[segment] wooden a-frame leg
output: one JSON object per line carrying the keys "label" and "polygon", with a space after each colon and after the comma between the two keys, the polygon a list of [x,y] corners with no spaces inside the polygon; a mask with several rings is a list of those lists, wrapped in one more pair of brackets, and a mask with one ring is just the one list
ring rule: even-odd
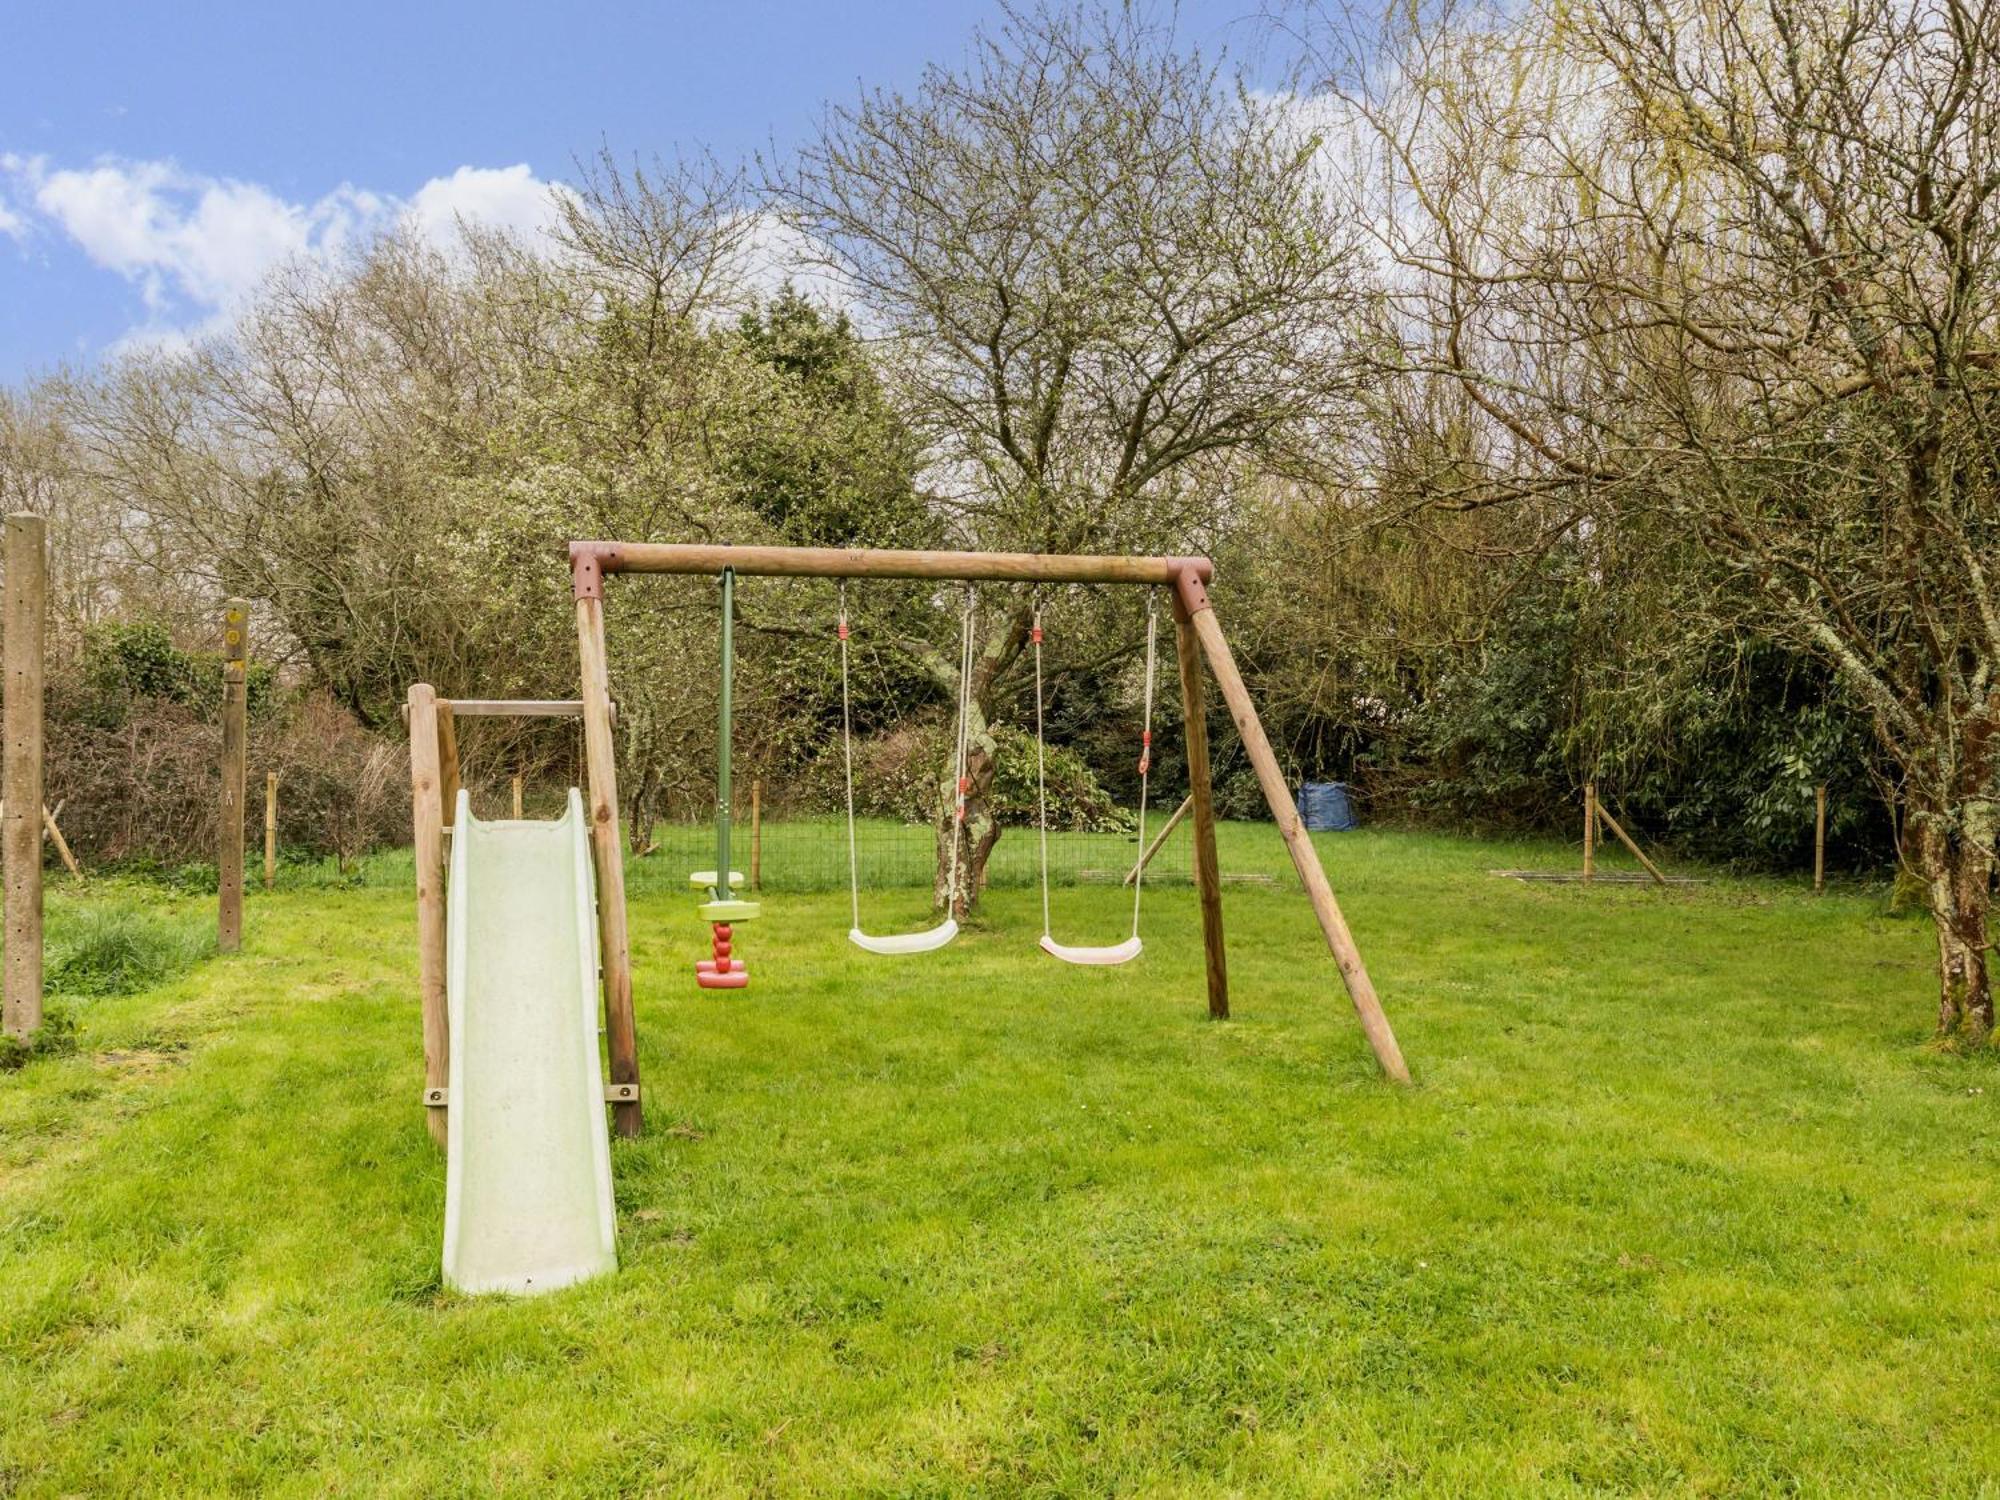
{"label": "wooden a-frame leg", "polygon": [[1184,571],[1178,585],[1180,601],[1220,689],[1339,970],[1368,1040],[1383,1071],[1398,1083],[1410,1083],[1409,1072],[1356,945],[1314,849],[1293,804],[1290,792],[1199,577]]}
{"label": "wooden a-frame leg", "polygon": [[1200,651],[1186,607],[1177,592],[1174,599],[1177,653],[1184,720],[1184,733],[1193,815],[1194,867],[1202,917],[1208,1008],[1211,1019],[1229,1018],[1228,982],[1210,761],[1205,714],[1205,695]]}

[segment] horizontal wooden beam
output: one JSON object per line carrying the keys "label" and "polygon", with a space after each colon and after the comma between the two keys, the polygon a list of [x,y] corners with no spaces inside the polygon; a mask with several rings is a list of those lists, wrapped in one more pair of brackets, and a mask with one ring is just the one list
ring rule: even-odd
{"label": "horizontal wooden beam", "polygon": [[[439,708],[448,708],[455,717],[530,717],[581,718],[584,704],[579,700],[485,700],[440,698],[436,700]],[[406,721],[410,715],[407,702],[401,710]],[[610,706],[614,722],[617,712],[615,703]]]}
{"label": "horizontal wooden beam", "polygon": [[441,699],[440,703],[448,703],[454,714],[460,717],[472,716],[519,717],[581,717],[583,706],[581,700],[505,700]]}
{"label": "horizontal wooden beam", "polygon": [[1186,572],[1205,582],[1212,576],[1212,564],[1205,558],[814,548],[578,541],[569,545],[580,588],[592,586],[601,573],[718,574],[728,567],[741,575],[1085,583],[1173,584]]}

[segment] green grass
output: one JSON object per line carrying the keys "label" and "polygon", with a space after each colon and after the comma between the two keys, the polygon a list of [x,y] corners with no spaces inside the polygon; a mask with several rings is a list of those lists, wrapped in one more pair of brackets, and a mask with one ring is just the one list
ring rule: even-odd
{"label": "green grass", "polygon": [[[1071,971],[1038,955],[1035,893],[997,888],[979,925],[940,954],[892,962],[851,950],[843,894],[774,897],[741,939],[755,985],[740,996],[697,992],[688,972],[707,935],[670,876],[638,875],[632,914],[649,1133],[615,1146],[621,1273],[538,1301],[462,1300],[438,1288],[443,1167],[419,1120],[412,902],[393,884],[253,894],[245,949],[148,990],[79,1004],[83,1049],[0,1080],[0,1493],[377,1494],[1972,1494],[2000,1490],[2000,1073],[1926,1046],[1928,930],[1881,916],[1881,893],[1731,881],[1672,890],[1517,885],[1488,868],[1574,862],[1571,850],[1369,832],[1325,840],[1328,863],[1419,1083],[1407,1092],[1380,1083],[1296,888],[1233,890],[1227,899],[1235,1021],[1204,1020],[1195,898],[1183,887],[1149,897],[1146,956],[1128,970]],[[1102,942],[1120,933],[1124,893],[1088,885],[1059,893],[1059,935]],[[1281,869],[1271,829],[1228,828],[1225,867]],[[923,920],[920,892],[883,892],[870,925]]]}

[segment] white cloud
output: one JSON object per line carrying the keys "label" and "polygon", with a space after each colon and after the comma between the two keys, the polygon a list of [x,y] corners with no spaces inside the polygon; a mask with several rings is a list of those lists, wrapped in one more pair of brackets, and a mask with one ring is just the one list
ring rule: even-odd
{"label": "white cloud", "polygon": [[528,240],[549,232],[556,225],[559,197],[568,193],[568,188],[539,180],[526,163],[503,168],[460,167],[449,176],[433,178],[412,195],[403,211],[403,218],[436,244],[450,244],[461,223],[506,230]]}
{"label": "white cloud", "polygon": [[850,283],[833,267],[833,258],[825,245],[775,213],[760,210],[746,215],[736,266],[732,268],[743,291],[750,297],[768,301],[788,285],[803,296],[823,306],[859,314],[859,302]]}
{"label": "white cloud", "polygon": [[53,168],[46,159],[0,154],[0,230],[19,240],[44,229],[66,238],[91,261],[139,289],[148,321],[136,334],[153,341],[189,324],[214,327],[235,315],[276,267],[299,258],[332,262],[376,232],[405,223],[442,246],[455,243],[461,223],[494,227],[532,238],[551,224],[555,187],[539,180],[526,164],[496,169],[466,167],[427,182],[406,200],[345,184],[310,202],[293,202],[259,184],[192,173],[169,161],[107,158],[85,168]]}

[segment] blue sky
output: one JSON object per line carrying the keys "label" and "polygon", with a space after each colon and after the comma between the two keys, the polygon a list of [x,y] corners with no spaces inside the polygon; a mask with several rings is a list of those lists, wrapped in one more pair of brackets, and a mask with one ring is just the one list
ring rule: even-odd
{"label": "blue sky", "polygon": [[[650,154],[697,142],[732,156],[799,139],[828,98],[850,98],[861,83],[909,86],[927,60],[954,61],[992,4],[895,0],[681,0],[677,3],[534,4],[497,0],[478,5],[352,0],[338,6],[198,0],[189,3],[8,0],[0,35],[0,382],[12,382],[62,363],[88,364],[125,341],[217,327],[278,258],[328,252],[403,215],[448,227],[461,214],[528,228],[540,213],[545,182],[571,175],[574,160],[606,141],[618,152]],[[1254,55],[1257,0],[1183,0],[1177,24],[1188,40]]]}

